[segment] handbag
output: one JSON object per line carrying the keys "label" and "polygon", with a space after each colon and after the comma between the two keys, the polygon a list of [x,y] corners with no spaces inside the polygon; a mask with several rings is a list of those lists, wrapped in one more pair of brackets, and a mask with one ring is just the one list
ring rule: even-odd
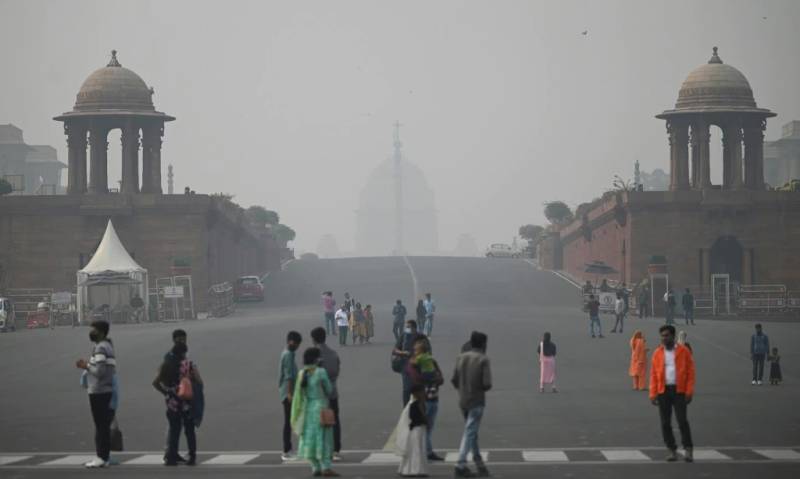
{"label": "handbag", "polygon": [[393,372],[398,373],[402,373],[406,362],[405,358],[396,354],[392,354],[391,363],[391,368]]}
{"label": "handbag", "polygon": [[180,379],[176,395],[181,399],[187,401],[192,400],[193,396],[193,389],[191,380],[186,375]]}
{"label": "handbag", "polygon": [[334,411],[330,408],[324,408],[320,410],[320,423],[322,427],[332,427],[336,425],[336,420]]}
{"label": "handbag", "polygon": [[119,428],[117,421],[115,417],[111,425],[110,446],[110,451],[123,451],[123,436],[122,432]]}

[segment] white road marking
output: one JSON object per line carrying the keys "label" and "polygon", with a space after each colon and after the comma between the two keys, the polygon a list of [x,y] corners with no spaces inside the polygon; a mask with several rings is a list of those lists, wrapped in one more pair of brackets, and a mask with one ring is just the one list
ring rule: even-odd
{"label": "white road marking", "polygon": [[378,452],[374,452],[361,462],[362,464],[381,465],[400,465],[400,457],[393,453]]}
{"label": "white road marking", "polygon": [[0,466],[3,465],[14,464],[12,463],[20,462],[27,459],[31,458],[33,456],[26,455],[24,456],[0,456]]}
{"label": "white road marking", "polygon": [[563,451],[555,450],[530,450],[526,451],[522,451],[523,460],[527,462],[566,462],[570,460]]}
{"label": "white road marking", "polygon": [[601,452],[608,461],[649,461],[652,459],[639,450],[601,450]]}
{"label": "white road marking", "polygon": [[97,456],[94,455],[70,455],[65,457],[43,463],[41,466],[74,466],[81,465],[92,460]]}
{"label": "white road marking", "polygon": [[716,450],[712,449],[695,449],[694,452],[694,459],[702,461],[707,460],[732,460],[732,458]]}
{"label": "white road marking", "polygon": [[257,458],[258,454],[222,454],[203,462],[204,465],[242,465]]}
{"label": "white road marking", "polygon": [[143,455],[127,461],[123,462],[123,464],[130,465],[162,465],[163,463],[164,453],[160,454],[149,454]]}
{"label": "white road marking", "polygon": [[412,278],[414,294],[414,299],[408,304],[414,305],[419,297],[420,297],[418,281],[417,277],[408,257],[403,255],[403,259],[410,272]]}
{"label": "white road marking", "polygon": [[777,460],[800,460],[800,452],[788,449],[753,449],[753,451],[757,453],[770,459]]}
{"label": "white road marking", "polygon": [[[448,452],[445,458],[445,462],[450,463],[456,463],[458,460],[459,452]],[[481,455],[484,462],[489,462],[489,451],[485,451],[481,453]],[[468,453],[467,458],[467,462],[474,462],[472,453]]]}

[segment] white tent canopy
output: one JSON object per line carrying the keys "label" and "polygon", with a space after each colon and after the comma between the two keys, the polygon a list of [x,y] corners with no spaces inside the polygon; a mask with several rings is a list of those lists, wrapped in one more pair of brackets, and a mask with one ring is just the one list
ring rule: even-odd
{"label": "white tent canopy", "polygon": [[110,219],[103,237],[97,249],[88,264],[77,273],[78,293],[78,306],[81,323],[90,321],[93,317],[101,314],[107,319],[116,319],[127,321],[132,313],[131,299],[138,295],[143,302],[145,315],[147,313],[149,304],[147,270],[141,267],[129,254],[120,240]]}

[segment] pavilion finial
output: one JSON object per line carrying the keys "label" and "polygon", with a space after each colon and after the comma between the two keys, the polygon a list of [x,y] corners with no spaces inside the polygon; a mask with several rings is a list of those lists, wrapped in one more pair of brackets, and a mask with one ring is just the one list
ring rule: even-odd
{"label": "pavilion finial", "polygon": [[723,62],[719,56],[718,55],[718,47],[714,46],[713,49],[713,53],[711,59],[707,62],[710,64],[722,64]]}
{"label": "pavilion finial", "polygon": [[112,50],[111,53],[111,59],[107,65],[107,67],[121,67],[121,65],[118,61],[117,56],[117,50]]}

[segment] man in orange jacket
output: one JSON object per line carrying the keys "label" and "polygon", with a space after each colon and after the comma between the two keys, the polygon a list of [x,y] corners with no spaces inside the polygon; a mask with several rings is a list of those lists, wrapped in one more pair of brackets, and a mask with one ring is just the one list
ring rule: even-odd
{"label": "man in orange jacket", "polygon": [[693,447],[690,428],[687,418],[687,405],[691,403],[694,391],[695,375],[695,367],[691,351],[686,347],[675,342],[675,328],[671,325],[663,325],[659,329],[662,344],[656,349],[652,356],[649,390],[649,395],[651,402],[659,407],[659,411],[663,438],[669,451],[667,461],[673,462],[678,459],[676,443],[672,428],[671,420],[673,408],[676,417],[685,451],[685,462],[693,462]]}

